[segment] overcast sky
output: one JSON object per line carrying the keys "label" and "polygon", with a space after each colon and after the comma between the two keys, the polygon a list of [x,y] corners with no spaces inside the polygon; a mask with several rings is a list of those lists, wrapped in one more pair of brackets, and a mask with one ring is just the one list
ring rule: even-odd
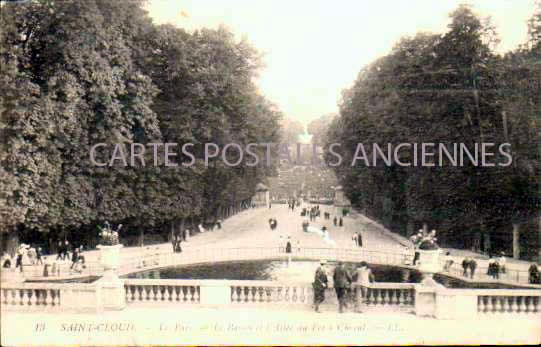
{"label": "overcast sky", "polygon": [[448,14],[461,3],[470,3],[479,14],[492,17],[492,21],[497,27],[502,41],[498,50],[506,51],[514,48],[527,39],[527,21],[534,11],[534,0],[473,0],[467,1],[445,0],[353,0],[346,1],[282,0],[151,0],[148,6],[149,13],[156,23],[171,23],[189,30],[203,27],[216,28],[222,23],[240,38],[244,36],[263,53],[266,67],[261,73],[258,85],[267,98],[277,104],[287,117],[297,119],[305,124],[326,113],[338,111],[337,104],[342,89],[351,86],[361,68],[378,57],[387,54],[395,43],[403,36],[422,31],[444,33],[449,22]]}

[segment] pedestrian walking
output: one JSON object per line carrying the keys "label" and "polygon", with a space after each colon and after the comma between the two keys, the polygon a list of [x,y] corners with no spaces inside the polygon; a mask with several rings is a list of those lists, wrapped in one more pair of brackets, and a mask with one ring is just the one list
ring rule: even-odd
{"label": "pedestrian walking", "polygon": [[292,246],[291,241],[289,236],[286,244],[286,248],[285,249],[286,253],[290,254],[292,251]]}
{"label": "pedestrian walking", "polygon": [[454,261],[450,255],[450,252],[446,252],[446,254],[444,260],[444,270],[445,272],[449,272],[452,265]]}
{"label": "pedestrian walking", "polygon": [[470,272],[470,279],[473,279],[474,277],[475,271],[477,266],[477,262],[472,258],[470,258],[469,266]]}
{"label": "pedestrian walking", "polygon": [[43,265],[42,256],[42,251],[41,247],[38,247],[36,251],[36,264],[38,264]]}
{"label": "pedestrian walking", "polygon": [[362,233],[360,232],[358,232],[357,235],[357,245],[358,247],[362,247],[363,245],[362,237]]}
{"label": "pedestrian walking", "polygon": [[43,277],[48,277],[49,275],[49,269],[50,263],[49,265],[47,261],[45,257],[45,261],[46,261],[44,265],[43,272]]}
{"label": "pedestrian walking", "polygon": [[325,291],[328,286],[328,280],[327,275],[325,269],[326,261],[321,259],[320,264],[315,273],[315,276],[313,284],[314,296],[314,302],[315,312],[320,312],[319,305],[324,301],[325,297]]}
{"label": "pedestrian walking", "polygon": [[339,262],[337,267],[335,268],[333,276],[333,280],[334,286],[339,304],[339,312],[342,313],[344,309],[348,307],[345,301],[347,291],[350,287],[352,280],[350,275],[344,266],[342,262]]}
{"label": "pedestrian walking", "polygon": [[15,271],[19,266],[20,268],[20,272],[23,272],[23,261],[22,263],[24,253],[25,253],[23,244],[21,245],[18,250],[17,253]]}
{"label": "pedestrian walking", "polygon": [[470,267],[470,265],[471,261],[469,257],[465,257],[462,262],[463,272],[463,276],[466,277],[467,277],[468,270]]}
{"label": "pedestrian walking", "polygon": [[57,251],[57,255],[56,260],[61,260],[63,256],[64,250],[64,244],[60,241],[59,240],[57,247],[58,247]]}
{"label": "pedestrian walking", "polygon": [[361,261],[356,271],[352,277],[352,281],[358,283],[354,307],[356,312],[362,312],[362,305],[364,300],[367,296],[369,288],[367,287],[370,283],[375,282],[375,278],[371,270],[368,265],[365,261]]}
{"label": "pedestrian walking", "polygon": [[337,217],[335,216],[333,220],[334,226],[337,226]]}
{"label": "pedestrian walking", "polygon": [[75,264],[78,262],[79,258],[78,248],[77,250],[77,248],[73,250],[71,259],[72,263],[70,267],[70,270],[74,268]]}
{"label": "pedestrian walking", "polygon": [[541,284],[539,269],[538,265],[536,263],[532,263],[528,270],[529,274],[529,283],[532,284]]}
{"label": "pedestrian walking", "polygon": [[342,227],[343,225],[343,220],[341,216],[339,219],[339,227]]}

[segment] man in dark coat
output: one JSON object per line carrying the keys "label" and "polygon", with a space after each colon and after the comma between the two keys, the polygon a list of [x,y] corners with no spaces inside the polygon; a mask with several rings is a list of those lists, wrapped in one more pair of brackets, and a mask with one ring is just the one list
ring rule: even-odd
{"label": "man in dark coat", "polygon": [[317,268],[313,284],[314,296],[314,301],[315,311],[319,313],[319,305],[324,301],[325,297],[325,291],[328,285],[328,279],[324,267],[326,263],[325,259],[320,261],[320,266]]}
{"label": "man in dark coat", "polygon": [[341,216],[339,219],[339,227],[342,227],[343,225],[343,220]]}
{"label": "man in dark coat", "polygon": [[337,217],[335,216],[333,220],[334,226],[337,226]]}
{"label": "man in dark coat", "polygon": [[341,313],[343,312],[343,308],[347,306],[345,302],[345,295],[347,291],[351,284],[352,280],[351,276],[345,268],[342,262],[339,262],[336,268],[335,268],[333,276],[334,286],[339,304],[339,312]]}
{"label": "man in dark coat", "polygon": [[291,253],[292,251],[292,247],[290,238],[288,238],[286,245],[286,253]]}

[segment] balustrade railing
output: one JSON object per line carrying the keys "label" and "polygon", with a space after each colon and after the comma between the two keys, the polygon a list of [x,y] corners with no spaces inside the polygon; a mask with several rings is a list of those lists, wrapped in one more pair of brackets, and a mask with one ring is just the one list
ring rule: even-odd
{"label": "balustrade railing", "polygon": [[415,284],[411,283],[371,283],[369,284],[358,284],[356,287],[358,302],[363,308],[370,309],[387,309],[397,311],[410,311],[414,309],[415,303]]}
{"label": "balustrade railing", "polygon": [[488,314],[520,314],[541,315],[541,291],[533,290],[492,290],[488,291],[484,290],[483,293],[477,293],[477,310],[479,314],[487,315]]}
{"label": "balustrade railing", "polygon": [[98,299],[95,285],[76,283],[2,283],[0,288],[1,294],[0,300],[2,309],[31,310],[44,310],[56,308],[67,309],[86,309],[96,307]]}
{"label": "balustrade railing", "polygon": [[125,279],[124,284],[126,301],[128,304],[135,303],[150,303],[154,304],[158,303],[177,304],[198,304],[200,301],[200,281],[194,280],[159,280],[147,279],[143,280],[139,279]]}
{"label": "balustrade railing", "polygon": [[304,304],[311,304],[313,301],[313,290],[309,284],[281,283],[269,281],[229,281],[231,295],[230,299],[232,304],[271,303]]}

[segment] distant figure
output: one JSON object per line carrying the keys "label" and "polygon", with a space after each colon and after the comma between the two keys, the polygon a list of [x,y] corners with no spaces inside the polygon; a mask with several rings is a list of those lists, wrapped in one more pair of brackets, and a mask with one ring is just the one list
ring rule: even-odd
{"label": "distant figure", "polygon": [[473,279],[477,265],[477,262],[472,258],[470,258],[469,266],[470,272],[470,278]]}
{"label": "distant figure", "polygon": [[63,250],[63,254],[62,258],[64,261],[67,257],[69,260],[69,248],[70,246],[68,241],[66,240],[65,239]]}
{"label": "distant figure", "polygon": [[538,265],[534,263],[532,263],[532,264],[529,268],[528,273],[529,271],[529,283],[532,284],[541,284],[539,269]]}
{"label": "distant figure", "polygon": [[360,232],[355,232],[354,239],[356,246],[361,247],[363,246],[362,235]]}
{"label": "distant figure", "polygon": [[352,280],[351,276],[345,268],[342,262],[339,262],[337,267],[335,268],[333,276],[334,286],[339,304],[339,312],[342,313],[344,308],[348,306],[345,301],[346,297],[346,293],[349,288],[351,284]]}
{"label": "distant figure", "polygon": [[10,255],[8,253],[4,253],[4,254],[2,258],[2,268],[11,268],[11,264],[12,264]]}
{"label": "distant figure", "polygon": [[57,260],[61,260],[63,256],[64,251],[64,246],[62,242],[60,241],[59,240],[57,247],[58,247],[57,252]]}
{"label": "distant figure", "polygon": [[325,291],[328,286],[328,280],[326,272],[324,267],[326,263],[325,259],[320,261],[320,266],[317,268],[313,284],[314,296],[314,300],[315,312],[319,312],[319,305],[324,301],[325,297]]}
{"label": "distant figure", "polygon": [[72,266],[71,264],[70,269],[73,269],[75,265],[79,260],[79,253],[77,248],[73,250],[72,255],[72,259],[71,257],[72,262]]}
{"label": "distant figure", "polygon": [[333,220],[334,226],[337,226],[337,217],[335,216]]}
{"label": "distant figure", "polygon": [[36,264],[38,264],[43,265],[42,256],[42,251],[41,247],[38,247],[36,251]]}
{"label": "distant figure", "polygon": [[499,279],[499,275],[500,269],[499,264],[496,259],[495,260],[492,256],[489,260],[487,274],[488,275],[493,277],[493,279]]}
{"label": "distant figure", "polygon": [[499,265],[499,269],[502,274],[505,274],[506,272],[506,260],[505,253],[502,251],[500,256],[497,261],[498,261]]}
{"label": "distant figure", "polygon": [[462,262],[463,272],[463,276],[466,277],[467,277],[468,270],[470,267],[470,263],[471,261],[469,257],[465,257],[463,261]]}
{"label": "distant figure", "polygon": [[180,253],[182,252],[181,243],[181,239],[179,235],[175,240],[175,245],[174,252],[176,253]]}
{"label": "distant figure", "polygon": [[43,273],[43,277],[48,277],[49,275],[49,271],[48,267],[49,269],[50,264],[47,263],[47,260],[45,264],[44,263]]}
{"label": "distant figure", "polygon": [[16,268],[20,267],[20,272],[23,272],[23,263],[22,261],[24,253],[24,247],[20,246],[17,252],[16,263],[15,269],[18,269]]}
{"label": "distant figure", "polygon": [[453,260],[451,256],[450,257],[450,252],[446,252],[446,254],[444,260],[444,270],[445,272],[449,272],[452,265],[454,261]]}
{"label": "distant figure", "polygon": [[341,216],[339,219],[339,227],[342,227],[343,225],[343,220]]}
{"label": "distant figure", "polygon": [[292,251],[292,246],[290,241],[290,237],[289,236],[286,244],[286,253],[290,254]]}

